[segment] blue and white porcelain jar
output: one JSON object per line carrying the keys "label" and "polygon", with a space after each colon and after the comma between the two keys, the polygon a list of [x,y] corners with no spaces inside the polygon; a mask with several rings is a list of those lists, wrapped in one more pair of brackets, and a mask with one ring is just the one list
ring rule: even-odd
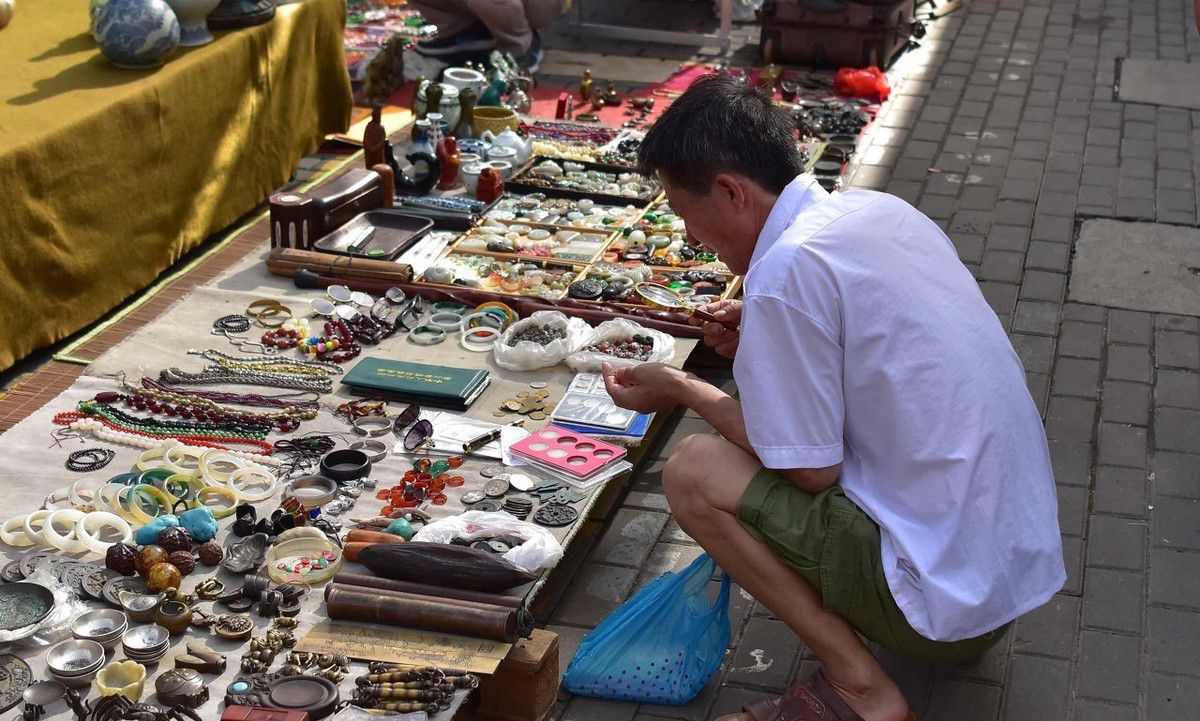
{"label": "blue and white porcelain jar", "polygon": [[174,11],[162,0],[109,0],[95,10],[94,33],[102,53],[120,68],[143,69],[157,67],[178,47],[180,38],[180,26]]}

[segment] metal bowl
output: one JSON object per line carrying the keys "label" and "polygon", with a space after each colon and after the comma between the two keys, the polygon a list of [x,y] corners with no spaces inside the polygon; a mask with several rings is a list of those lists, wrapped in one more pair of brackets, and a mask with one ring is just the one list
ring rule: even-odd
{"label": "metal bowl", "polygon": [[39,623],[51,613],[55,605],[54,594],[47,588],[39,584],[23,582],[0,585],[0,630],[9,631]]}
{"label": "metal bowl", "polygon": [[125,613],[111,609],[102,609],[83,613],[76,617],[71,626],[72,634],[76,639],[91,640],[99,643],[106,648],[114,647],[128,628],[129,620]]}
{"label": "metal bowl", "polygon": [[155,624],[137,626],[125,632],[121,643],[127,654],[132,651],[134,655],[149,655],[169,645],[169,632],[165,627]]}
{"label": "metal bowl", "polygon": [[105,662],[105,654],[103,646],[95,641],[83,639],[74,639],[61,642],[49,650],[46,660],[48,670],[59,680],[71,679],[96,673]]}

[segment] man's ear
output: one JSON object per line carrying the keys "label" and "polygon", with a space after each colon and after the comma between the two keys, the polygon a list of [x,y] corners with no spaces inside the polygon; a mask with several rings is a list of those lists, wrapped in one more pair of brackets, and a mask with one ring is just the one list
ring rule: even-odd
{"label": "man's ear", "polygon": [[721,172],[714,176],[711,193],[717,193],[719,198],[727,200],[734,209],[741,209],[745,207],[748,200],[748,196],[744,184],[744,179],[737,175],[731,173]]}

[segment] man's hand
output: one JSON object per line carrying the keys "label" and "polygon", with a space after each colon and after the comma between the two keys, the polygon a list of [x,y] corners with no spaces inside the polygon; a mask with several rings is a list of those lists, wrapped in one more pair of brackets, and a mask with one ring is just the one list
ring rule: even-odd
{"label": "man's hand", "polygon": [[617,369],[604,362],[602,371],[607,391],[617,406],[641,413],[649,413],[669,410],[682,401],[682,393],[689,378],[686,372],[662,363],[646,363],[635,366]]}
{"label": "man's hand", "polygon": [[[704,342],[720,355],[729,358],[734,358],[736,353],[740,337],[739,332],[731,329],[722,323],[717,323],[703,320],[695,316],[690,316],[689,322],[702,328]],[[721,300],[702,307],[701,310],[711,313],[723,322],[730,322],[733,326],[739,323],[742,311],[742,300]]]}

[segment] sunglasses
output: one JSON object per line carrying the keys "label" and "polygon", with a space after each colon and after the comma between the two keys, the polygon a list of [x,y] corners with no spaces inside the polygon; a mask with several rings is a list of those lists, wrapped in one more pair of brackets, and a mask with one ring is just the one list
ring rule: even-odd
{"label": "sunglasses", "polygon": [[429,420],[419,418],[421,410],[420,404],[412,403],[399,415],[393,425],[394,430],[397,435],[404,431],[403,444],[405,449],[410,452],[415,451],[430,441],[433,435],[433,426]]}

